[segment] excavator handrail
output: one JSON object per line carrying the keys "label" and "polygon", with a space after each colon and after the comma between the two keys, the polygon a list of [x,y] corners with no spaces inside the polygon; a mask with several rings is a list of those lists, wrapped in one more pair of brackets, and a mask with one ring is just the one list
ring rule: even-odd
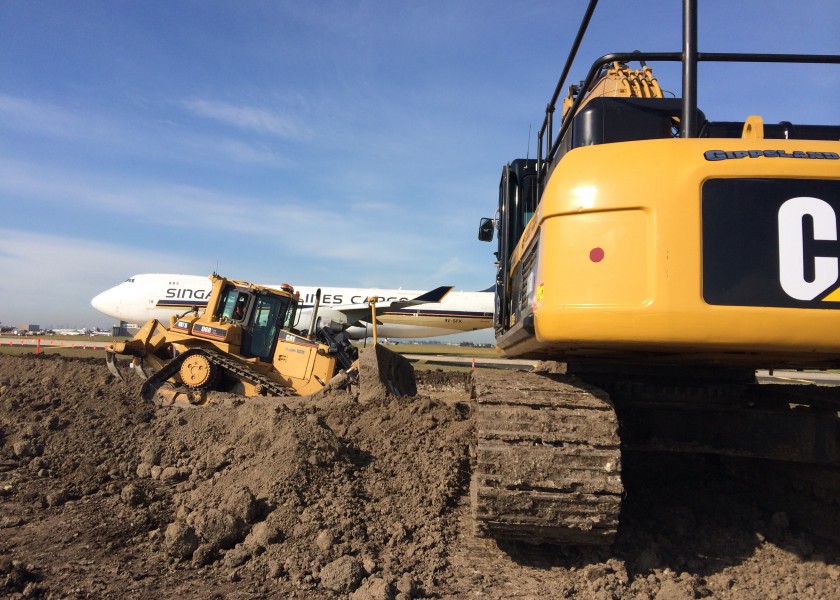
{"label": "excavator handrail", "polygon": [[547,128],[549,134],[548,145],[552,145],[551,135],[553,131],[553,115],[557,101],[562,91],[563,86],[577,54],[579,48],[597,4],[598,0],[590,0],[589,4],[583,18],[575,39],[554,92],[546,108],[546,116],[538,137],[538,149],[537,154],[539,158],[542,153],[542,136]]}
{"label": "excavator handrail", "polygon": [[[712,62],[780,63],[809,64],[840,64],[840,55],[812,54],[735,53],[721,53],[697,52],[697,61]],[[581,86],[581,90],[589,89],[604,66],[616,62],[648,61],[657,62],[682,62],[683,52],[635,52],[610,53],[601,57],[594,62]],[[553,113],[557,98],[546,110],[546,115],[538,136],[538,173],[542,173],[547,163],[553,161],[580,105],[586,97],[583,92],[577,96],[561,126],[556,138],[552,142],[545,157],[542,156],[542,141],[547,129],[551,126]]]}

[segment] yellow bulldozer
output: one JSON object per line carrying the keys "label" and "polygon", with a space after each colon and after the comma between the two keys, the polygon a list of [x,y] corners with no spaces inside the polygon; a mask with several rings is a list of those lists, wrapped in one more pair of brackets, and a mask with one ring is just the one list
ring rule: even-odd
{"label": "yellow bulldozer", "polygon": [[123,379],[116,362],[117,355],[130,358],[130,367],[144,380],[140,395],[157,404],[187,407],[205,405],[212,397],[211,392],[226,392],[244,396],[303,396],[317,392],[328,386],[339,388],[358,382],[360,363],[366,371],[363,378],[369,386],[378,381],[390,392],[398,395],[414,393],[412,366],[403,358],[378,345],[369,349],[375,354],[375,360],[359,360],[359,353],[344,333],[327,327],[317,327],[317,302],[307,331],[296,329],[300,304],[298,295],[289,284],[276,289],[230,279],[213,274],[211,295],[202,314],[195,308],[179,316],[172,316],[167,326],[155,319],[147,322],[130,341],[115,343],[106,348],[106,361],[109,369],[117,378]]}
{"label": "yellow bulldozer", "polygon": [[[621,460],[625,450],[691,452],[756,461],[752,471],[785,473],[817,496],[840,504],[840,395],[835,388],[760,384],[756,370],[840,368],[840,125],[766,124],[760,116],[744,116],[742,121],[711,121],[697,106],[697,66],[704,61],[727,63],[809,64],[836,70],[840,56],[697,52],[697,0],[683,0],[683,51],[610,53],[597,59],[582,82],[565,87],[566,79],[597,2],[591,0],[539,131],[537,157],[516,159],[503,167],[496,217],[481,219],[478,239],[489,242],[497,232],[495,339],[503,356],[566,362],[566,375],[477,373],[478,425],[477,464],[472,481],[472,504],[477,531],[500,538],[566,544],[609,544],[615,538],[623,493]],[[665,95],[647,62],[682,62],[682,98]],[[555,105],[566,90],[559,128],[554,123]]]}

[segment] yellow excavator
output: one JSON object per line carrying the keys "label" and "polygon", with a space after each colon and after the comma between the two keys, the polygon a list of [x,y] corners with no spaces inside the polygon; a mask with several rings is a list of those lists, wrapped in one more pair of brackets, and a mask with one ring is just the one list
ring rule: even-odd
{"label": "yellow excavator", "polygon": [[375,360],[358,361],[358,351],[343,332],[326,327],[317,327],[318,297],[307,332],[295,328],[299,307],[299,296],[289,284],[276,289],[225,278],[213,273],[211,293],[203,314],[196,308],[181,315],[171,317],[168,327],[154,319],[147,322],[131,340],[110,345],[106,350],[106,360],[109,370],[118,378],[123,379],[115,361],[117,355],[131,358],[131,368],[144,380],[140,393],[143,397],[160,405],[175,405],[185,407],[204,405],[212,398],[212,392],[225,392],[246,396],[270,395],[274,396],[309,395],[329,386],[339,388],[358,381],[360,363],[369,371],[364,378],[369,386],[378,379],[395,395],[414,394],[413,370],[405,359],[376,344],[371,350],[375,353]]}
{"label": "yellow excavator", "polygon": [[[629,52],[599,57],[581,83],[565,87],[567,75],[598,1],[591,0],[540,130],[536,158],[514,160],[503,167],[496,216],[480,220],[479,240],[490,241],[497,234],[495,335],[498,351],[504,356],[566,362],[566,375],[477,372],[475,379],[478,413],[477,465],[472,479],[472,508],[477,532],[506,539],[565,544],[611,544],[616,533],[622,496],[621,464],[623,450],[691,452],[746,458],[803,479],[817,495],[836,503],[840,498],[837,469],[840,465],[840,392],[824,387],[757,384],[756,369],[840,368],[840,125],[769,124],[754,114],[739,122],[709,120],[697,105],[697,67],[700,62],[805,63],[837,68],[838,55],[700,53],[697,49],[697,1],[683,0],[683,51],[671,53]],[[648,63],[682,62],[682,98],[667,98]],[[554,123],[555,105],[566,88],[558,131]]]}

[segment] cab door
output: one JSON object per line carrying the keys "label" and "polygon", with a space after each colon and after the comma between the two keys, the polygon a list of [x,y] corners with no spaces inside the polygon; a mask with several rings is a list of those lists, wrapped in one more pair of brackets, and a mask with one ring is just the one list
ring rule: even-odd
{"label": "cab door", "polygon": [[521,319],[520,304],[516,299],[521,297],[523,282],[521,265],[514,262],[515,250],[528,223],[535,213],[538,200],[537,161],[532,159],[517,159],[504,167],[499,187],[499,217],[500,223],[498,245],[498,267],[496,281],[496,310],[495,327],[497,335],[506,331]]}

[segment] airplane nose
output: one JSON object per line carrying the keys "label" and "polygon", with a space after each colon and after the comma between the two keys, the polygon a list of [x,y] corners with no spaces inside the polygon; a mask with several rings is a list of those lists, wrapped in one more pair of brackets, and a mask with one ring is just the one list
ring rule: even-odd
{"label": "airplane nose", "polygon": [[119,318],[119,303],[113,298],[113,290],[109,289],[97,295],[90,301],[93,308],[102,313],[115,318]]}
{"label": "airplane nose", "polygon": [[91,301],[92,307],[101,312],[104,306],[104,299],[105,293],[100,293],[94,297]]}

